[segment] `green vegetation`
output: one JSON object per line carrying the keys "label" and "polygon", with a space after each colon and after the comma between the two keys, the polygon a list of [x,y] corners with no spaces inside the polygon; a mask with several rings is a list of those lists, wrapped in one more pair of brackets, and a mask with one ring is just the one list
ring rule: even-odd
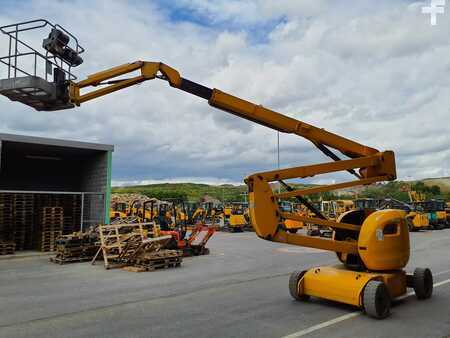
{"label": "green vegetation", "polygon": [[247,188],[245,185],[236,186],[227,184],[221,185],[212,185],[188,183],[165,183],[163,184],[157,184],[123,187],[114,187],[112,190],[113,193],[139,193],[150,197],[154,197],[158,199],[167,200],[173,199],[185,201],[197,201],[205,195],[208,195],[216,199],[227,202],[236,201],[244,201]]}
{"label": "green vegetation", "polygon": [[[392,198],[407,202],[409,198],[408,192],[403,189],[406,183],[399,181],[389,182],[386,184],[381,184],[367,187],[360,195],[360,197],[371,198],[389,197]],[[426,186],[423,182],[419,181],[410,185],[412,190],[419,192],[425,193],[427,199],[436,198],[443,198],[439,186],[434,185],[430,187]]]}
{"label": "green vegetation", "polygon": [[[203,196],[207,195],[224,202],[241,202],[246,199],[247,187],[243,185],[236,186],[228,184],[220,185],[214,185],[187,183],[166,183],[162,184],[157,184],[123,187],[113,187],[112,193],[139,193],[147,196],[165,200],[199,201]],[[321,199],[326,200],[364,198],[394,198],[403,201],[410,201],[405,186],[409,186],[413,190],[424,193],[429,200],[430,198],[450,200],[450,192],[446,191],[442,191],[439,185],[439,179],[434,179],[433,185],[423,183],[423,181],[411,182],[406,183],[401,181],[389,182],[385,184],[380,184],[369,186],[359,192],[357,196],[350,194],[342,194],[338,195],[329,192],[321,194],[315,194],[309,197],[316,201]],[[296,188],[308,187],[312,185],[300,185],[294,184]]]}

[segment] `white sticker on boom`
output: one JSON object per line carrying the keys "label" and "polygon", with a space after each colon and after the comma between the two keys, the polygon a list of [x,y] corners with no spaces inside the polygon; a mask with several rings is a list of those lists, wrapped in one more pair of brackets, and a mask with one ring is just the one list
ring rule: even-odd
{"label": "white sticker on boom", "polygon": [[378,241],[383,241],[384,237],[382,229],[376,229],[376,237]]}

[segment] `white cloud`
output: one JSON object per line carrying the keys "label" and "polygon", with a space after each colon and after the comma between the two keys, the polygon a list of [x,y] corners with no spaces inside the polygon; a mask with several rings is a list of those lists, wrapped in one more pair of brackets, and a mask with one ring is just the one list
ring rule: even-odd
{"label": "white cloud", "polygon": [[[27,2],[27,12],[32,17],[46,17],[63,25],[75,33],[86,48],[85,62],[79,69],[81,77],[93,72],[134,60],[162,61],[178,69],[184,77],[211,87],[216,87],[374,147],[396,150],[399,177],[449,176],[450,163],[450,47],[448,41],[450,30],[449,14],[438,16],[438,26],[430,27],[428,17],[420,13],[421,3],[382,1],[247,1],[177,1],[168,9],[163,2],[89,1],[37,1]],[[115,181],[174,181],[185,178],[221,182],[239,182],[247,174],[276,167],[276,132],[211,108],[205,101],[172,89],[164,82],[156,80],[85,104],[76,110],[48,113],[34,111],[0,97],[0,131],[112,143],[116,145],[113,174]],[[281,135],[282,167],[313,163],[328,160],[305,141],[289,135]],[[19,8],[5,8],[0,15],[0,25],[24,19]],[[184,9],[196,17],[191,20],[173,21],[174,10]],[[5,39],[0,37],[0,54],[6,54]],[[253,36],[259,28],[265,39],[254,40]]]}

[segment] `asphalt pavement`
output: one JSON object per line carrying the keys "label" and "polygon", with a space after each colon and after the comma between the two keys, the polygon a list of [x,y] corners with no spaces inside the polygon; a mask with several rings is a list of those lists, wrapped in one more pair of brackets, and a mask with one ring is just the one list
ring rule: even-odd
{"label": "asphalt pavement", "polygon": [[334,253],[268,242],[257,238],[254,233],[216,233],[209,243],[211,255],[184,259],[182,267],[154,272],[136,273],[119,270],[105,270],[101,264],[80,263],[60,266],[48,262],[48,256],[27,257],[0,261],[0,338],[33,337],[153,337],[302,337],[448,337],[450,333],[450,229],[411,233],[412,253],[406,270],[411,271],[416,267],[430,267],[434,275],[435,288],[433,298],[420,302],[412,295],[394,303],[390,317],[381,321],[368,318],[354,307],[318,299],[312,299],[306,302],[296,302],[290,297],[287,285],[290,272],[297,269],[305,269],[318,265],[337,264]]}

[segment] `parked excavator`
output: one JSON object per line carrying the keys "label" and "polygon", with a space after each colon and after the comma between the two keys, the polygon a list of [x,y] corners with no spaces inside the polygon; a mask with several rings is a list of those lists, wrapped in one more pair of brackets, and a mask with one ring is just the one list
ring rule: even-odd
{"label": "parked excavator", "polygon": [[246,207],[246,203],[234,202],[231,207],[231,211],[229,217],[226,227],[230,232],[243,232],[247,226],[247,221],[245,217]]}
{"label": "parked excavator", "polygon": [[429,230],[430,226],[427,214],[423,210],[420,206],[415,205],[414,203],[410,203],[410,204],[389,198],[362,198],[354,200],[355,208],[358,210],[365,210],[371,212],[382,209],[386,209],[387,205],[391,209],[401,210],[406,220],[408,227],[409,231]]}
{"label": "parked excavator", "polygon": [[118,219],[127,217],[127,204],[124,202],[115,202],[111,204],[109,218],[110,216],[110,220]]}
{"label": "parked excavator", "polygon": [[[301,210],[301,205],[295,205],[294,203],[285,201],[285,202],[281,203],[280,205],[280,209],[284,212],[288,212],[295,213],[302,216],[305,216],[306,214],[305,212]],[[288,232],[293,233],[297,233],[298,229],[303,229],[305,226],[304,222],[290,219],[286,219],[285,221],[284,219],[284,226]]]}
{"label": "parked excavator", "polygon": [[426,214],[419,208],[413,204],[403,202],[396,199],[390,198],[386,198],[380,201],[379,209],[387,209],[385,208],[402,210],[408,225],[409,231],[413,231],[426,230],[430,229],[430,225],[427,214]]}
{"label": "parked excavator", "polygon": [[[39,110],[49,111],[74,108],[119,90],[156,79],[165,81],[172,87],[206,100],[211,106],[245,119],[281,132],[296,135],[310,141],[315,147],[333,161],[323,163],[255,173],[248,176],[244,180],[248,187],[249,215],[250,221],[257,235],[264,240],[314,248],[335,252],[341,264],[337,266],[320,266],[293,272],[289,279],[289,292],[295,300],[304,301],[312,296],[353,305],[363,309],[369,315],[376,318],[385,318],[390,314],[391,300],[406,294],[408,288],[413,288],[419,299],[431,298],[433,288],[433,277],[429,268],[418,268],[411,274],[404,270],[410,256],[409,232],[405,218],[400,211],[391,209],[372,211],[354,210],[344,213],[335,221],[328,219],[313,207],[306,196],[312,194],[396,179],[395,157],[393,151],[380,151],[304,122],[282,114],[232,95],[215,88],[210,88],[182,77],[177,70],[161,62],[138,61],[121,65],[90,75],[85,80],[77,81],[70,70],[84,61],[79,57],[83,50],[76,39],[76,48],[68,48],[68,41],[74,36],[59,25],[54,25],[44,19],[30,22],[4,26],[0,28],[13,41],[17,40],[20,33],[34,23],[41,28],[49,28],[50,34],[44,41],[45,54],[33,49],[29,52],[39,59],[44,58],[54,73],[54,81],[29,73],[16,75],[17,63],[11,62],[7,66],[13,70],[6,79],[0,80],[0,94]],[[298,189],[289,185],[288,180],[305,178],[346,171],[357,179],[332,184]],[[286,218],[333,228],[333,238],[313,237],[298,233],[289,233],[284,225]],[[305,216],[280,210],[280,203],[293,198],[314,211],[315,217]],[[286,191],[274,192],[271,186],[274,181],[286,187]],[[20,58],[16,49],[10,49],[9,60]],[[341,158],[337,151],[346,157]],[[125,78],[119,76],[131,74]]]}

